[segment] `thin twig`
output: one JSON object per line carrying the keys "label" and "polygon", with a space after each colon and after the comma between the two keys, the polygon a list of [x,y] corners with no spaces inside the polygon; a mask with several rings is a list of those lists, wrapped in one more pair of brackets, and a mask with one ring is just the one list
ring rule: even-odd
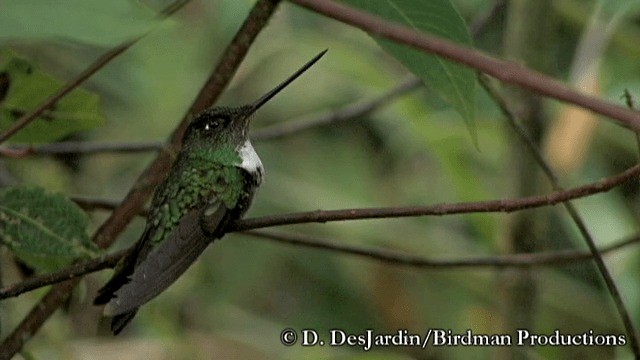
{"label": "thin twig", "polygon": [[[636,358],[640,358],[640,346],[637,332],[622,298],[622,297],[595,244],[595,240],[588,229],[586,224],[580,215],[576,207],[567,199],[563,203],[572,220],[576,225],[585,241],[611,295],[629,338],[630,346]],[[555,191],[563,191],[557,176],[548,164],[539,150],[535,142],[519,122],[517,116],[510,110],[508,105],[505,100],[490,83],[485,77],[479,76],[480,82],[499,107],[507,119],[509,124],[514,131],[525,144],[536,161],[550,181],[552,186]]]}
{"label": "thin twig", "polygon": [[[555,266],[590,260],[592,256],[589,251],[565,250],[537,253],[526,253],[497,256],[477,257],[472,257],[464,259],[432,259],[387,249],[376,249],[340,244],[336,241],[298,234],[292,234],[269,231],[251,230],[243,233],[262,239],[299,246],[358,256],[368,259],[384,262],[393,265],[435,270],[458,269],[473,269],[487,267],[501,269],[513,267]],[[83,261],[53,273],[38,275],[18,283],[0,289],[0,300],[17,296],[30,291],[95,272],[114,267],[118,262],[130,249],[125,249],[115,253],[106,255],[102,257]],[[620,241],[600,249],[600,253],[605,254],[640,242],[640,236],[635,236],[628,239]]]}
{"label": "thin twig", "polygon": [[113,268],[129,249],[125,249],[120,251],[97,258],[79,262],[68,267],[52,273],[34,276],[15,284],[4,287],[0,289],[0,300],[17,296],[21,294],[35,289],[69,280],[90,273],[102,270],[108,268]]}
{"label": "thin twig", "polygon": [[[606,192],[640,175],[640,164],[617,174],[592,183],[569,189],[558,190],[546,195],[538,195],[513,199],[502,199],[472,202],[448,203],[425,206],[364,208],[358,208],[334,210],[320,210],[304,212],[279,214],[246,219],[237,220],[229,226],[229,232],[243,231],[267,227],[307,223],[320,223],[351,220],[428,216],[440,216],[466,214],[470,213],[511,212],[564,203],[570,200],[589,196],[599,193]],[[86,210],[95,209],[118,210],[119,205],[117,201],[75,196],[71,198]],[[144,214],[146,210],[140,209],[138,214]],[[205,221],[204,226],[208,226]]]}
{"label": "thin twig", "polygon": [[640,114],[618,105],[576,91],[564,84],[546,75],[526,68],[516,63],[494,58],[483,53],[419,31],[387,21],[381,18],[334,1],[326,0],[288,0],[291,2],[342,22],[359,28],[373,35],[408,45],[484,72],[506,83],[517,85],[542,95],[574,104],[610,118],[622,125],[640,131]]}
{"label": "thin twig", "polygon": [[[365,248],[358,246],[341,244],[333,240],[319,238],[306,235],[258,230],[242,232],[250,235],[283,243],[300,246],[320,249],[328,251],[353,255],[381,261],[394,265],[433,269],[433,270],[458,269],[474,269],[484,267],[501,268],[563,265],[591,259],[593,255],[588,251],[564,250],[536,253],[522,253],[497,256],[477,257],[471,257],[464,259],[432,259],[397,251],[386,249]],[[634,236],[628,239],[607,246],[600,249],[600,253],[607,253],[640,242],[640,236]]]}
{"label": "thin twig", "polygon": [[[69,197],[73,201],[84,210],[87,211],[101,210],[112,211],[116,210],[121,204],[121,201],[117,200],[112,200],[81,195],[73,195]],[[137,214],[140,216],[148,216],[148,208],[144,208]]]}
{"label": "thin twig", "polygon": [[400,96],[420,86],[422,81],[416,77],[412,77],[381,95],[372,99],[362,100],[352,104],[347,105],[337,110],[332,111],[319,115],[304,116],[300,118],[277,124],[257,130],[252,134],[251,138],[258,141],[271,140],[287,136],[314,127],[350,120],[368,115],[383,106]]}
{"label": "thin twig", "polygon": [[0,147],[0,155],[17,158],[35,155],[81,154],[85,155],[89,154],[104,153],[133,153],[155,151],[162,151],[165,147],[165,143],[160,141],[150,142],[126,142],[121,143],[103,142],[81,141],[67,141],[63,142],[38,145],[13,145],[6,147]]}
{"label": "thin twig", "polygon": [[[156,185],[162,181],[173,160],[171,154],[179,149],[181,136],[193,113],[212,105],[230,80],[231,76],[244,58],[250,46],[266,24],[276,8],[280,0],[259,0],[254,6],[236,35],[232,41],[223,52],[214,72],[205,85],[205,90],[201,91],[189,112],[170,137],[169,150],[160,152],[154,161],[139,177],[121,204],[110,216],[95,233],[93,239],[100,248],[108,248],[129,223],[143,208],[145,201],[151,194]],[[39,329],[51,314],[62,305],[78,282],[79,277],[56,285],[32,309],[18,326],[0,345],[0,359],[10,358],[18,352],[22,347]]]}
{"label": "thin twig", "polygon": [[608,191],[623,183],[634,179],[640,175],[640,165],[636,165],[620,173],[593,183],[570,189],[556,192],[546,195],[539,195],[514,199],[494,200],[475,202],[468,202],[422,206],[369,208],[360,208],[336,210],[325,210],[273,215],[236,221],[229,227],[234,231],[241,231],[266,227],[307,223],[321,223],[337,221],[424,216],[438,216],[458,214],[495,212],[511,212],[543,206],[553,205],[570,200]]}
{"label": "thin twig", "polygon": [[[32,111],[22,116],[8,129],[0,135],[0,144],[7,140],[29,124],[44,112],[54,106],[58,101],[83,83],[115,58],[124,52],[144,36],[149,33],[147,32],[114,48],[101,56],[93,63],[75,78],[70,81],[39,105]],[[187,4],[191,0],[177,0],[159,14],[163,18],[173,14]]]}

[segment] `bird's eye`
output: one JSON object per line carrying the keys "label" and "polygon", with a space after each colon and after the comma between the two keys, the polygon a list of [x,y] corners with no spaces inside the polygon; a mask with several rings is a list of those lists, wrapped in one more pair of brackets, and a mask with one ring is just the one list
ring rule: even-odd
{"label": "bird's eye", "polygon": [[212,121],[214,122],[206,123],[204,129],[208,131],[209,130],[215,129],[219,126],[219,122],[217,121]]}

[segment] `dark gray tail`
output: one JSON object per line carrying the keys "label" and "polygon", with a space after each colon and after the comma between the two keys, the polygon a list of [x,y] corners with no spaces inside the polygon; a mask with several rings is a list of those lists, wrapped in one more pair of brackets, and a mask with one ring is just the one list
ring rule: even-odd
{"label": "dark gray tail", "polygon": [[124,328],[135,316],[137,312],[137,309],[130,312],[114,316],[112,319],[111,326],[111,330],[114,335],[116,335],[120,333]]}

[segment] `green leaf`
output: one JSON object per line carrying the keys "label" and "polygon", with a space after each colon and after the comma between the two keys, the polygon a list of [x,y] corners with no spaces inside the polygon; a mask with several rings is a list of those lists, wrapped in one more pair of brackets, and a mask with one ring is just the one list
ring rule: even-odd
{"label": "green leaf", "polygon": [[152,28],[158,21],[155,13],[137,1],[127,0],[76,0],[54,1],[30,0],[3,0],[0,6],[0,44],[8,41],[25,40],[40,40],[61,39],[102,46],[112,46],[131,38],[142,34]]}
{"label": "green leaf", "polygon": [[[454,108],[464,118],[475,143],[476,139],[475,122],[476,98],[476,78],[473,70],[443,59],[385,39],[375,38],[378,44],[402,63],[412,72],[420,78]],[[448,0],[344,0],[346,3],[399,24],[410,27],[419,31],[427,32],[471,47],[472,41],[465,22],[452,3]]]}
{"label": "green leaf", "polygon": [[97,255],[98,251],[87,235],[88,217],[78,206],[63,195],[49,192],[41,188],[29,187],[13,187],[0,190],[0,242],[8,247],[18,258],[37,270],[43,272],[54,271],[69,265],[75,260]]}
{"label": "green leaf", "polygon": [[[34,143],[55,141],[64,136],[78,131],[92,129],[102,124],[106,120],[99,112],[99,96],[82,89],[76,89],[63,98],[50,110],[46,111],[29,125],[11,138],[11,142],[25,142]],[[8,79],[8,87],[5,98],[0,100],[0,131],[6,130],[19,118],[34,109],[62,86],[63,84],[47,74],[35,68],[25,60],[8,51],[0,54],[0,74],[4,74]]]}

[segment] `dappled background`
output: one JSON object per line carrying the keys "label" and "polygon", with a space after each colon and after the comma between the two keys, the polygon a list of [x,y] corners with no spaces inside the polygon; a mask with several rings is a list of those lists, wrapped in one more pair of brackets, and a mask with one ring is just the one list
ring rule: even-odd
{"label": "dappled background", "polygon": [[[560,266],[535,267],[528,271],[477,267],[436,269],[411,268],[329,251],[281,244],[240,234],[230,234],[211,245],[179,281],[144,307],[123,334],[113,338],[92,301],[96,291],[111,275],[110,269],[86,277],[68,302],[25,347],[25,358],[140,358],[360,358],[490,358],[509,349],[380,347],[365,353],[358,347],[284,347],[278,339],[283,328],[343,329],[356,334],[368,328],[384,334],[404,329],[422,334],[431,327],[488,334],[507,333],[519,323],[537,333],[583,333],[624,334],[620,319],[594,265],[589,261]],[[516,137],[491,99],[478,86],[475,116],[465,118],[431,88],[418,88],[368,115],[253,143],[266,169],[266,178],[247,217],[309,210],[432,204],[520,197],[552,191],[535,166],[526,170]],[[86,117],[86,129],[69,131],[61,140],[116,142],[163,142],[188,109],[216,61],[248,13],[253,1],[194,1],[165,21],[156,20],[154,13],[169,2],[151,0],[142,4],[82,0],[55,7],[48,19],[31,15],[26,4],[0,19],[16,18],[20,21],[2,21],[0,39],[3,57],[17,56],[60,81],[70,79],[101,53],[126,40],[153,30],[89,80],[83,88],[96,99],[97,114],[90,108],[69,118]],[[256,41],[218,105],[241,105],[256,99],[321,50],[328,48],[327,56],[257,113],[253,130],[302,117],[318,115],[383,94],[408,79],[411,73],[364,32],[284,2]],[[469,25],[492,13],[474,38],[475,46],[496,56],[510,58],[622,105],[625,88],[634,98],[640,94],[639,44],[640,19],[629,1],[523,1],[495,8],[494,0],[452,1]],[[389,249],[440,260],[495,255],[527,250],[585,249],[584,242],[561,206],[519,213],[534,224],[524,231],[515,215],[495,214],[369,220],[281,227],[278,231],[322,237],[340,244]],[[639,158],[633,132],[549,100],[531,117],[526,110],[532,96],[508,87],[502,90],[530,126],[566,188],[592,182],[632,166]],[[0,157],[2,185],[26,183],[68,194],[120,201],[155,153]],[[627,239],[637,231],[637,185],[632,182],[611,192],[575,201],[600,247]],[[637,248],[629,247],[606,256],[607,263],[637,324],[640,319]],[[0,303],[1,337],[8,334],[47,290],[41,289]],[[626,348],[579,348],[547,347],[527,349],[529,357],[600,358],[628,355]],[[524,23],[542,34],[532,42],[515,23],[532,12],[517,3],[544,9],[546,23]],[[15,283],[23,275],[6,248],[1,250],[3,284]],[[120,237],[113,249],[127,248],[140,237],[145,221],[139,217]],[[91,234],[109,214],[103,210],[90,212]],[[522,177],[541,178],[534,188],[522,189]],[[514,298],[524,319],[513,324]],[[518,247],[523,238],[531,249]]]}

